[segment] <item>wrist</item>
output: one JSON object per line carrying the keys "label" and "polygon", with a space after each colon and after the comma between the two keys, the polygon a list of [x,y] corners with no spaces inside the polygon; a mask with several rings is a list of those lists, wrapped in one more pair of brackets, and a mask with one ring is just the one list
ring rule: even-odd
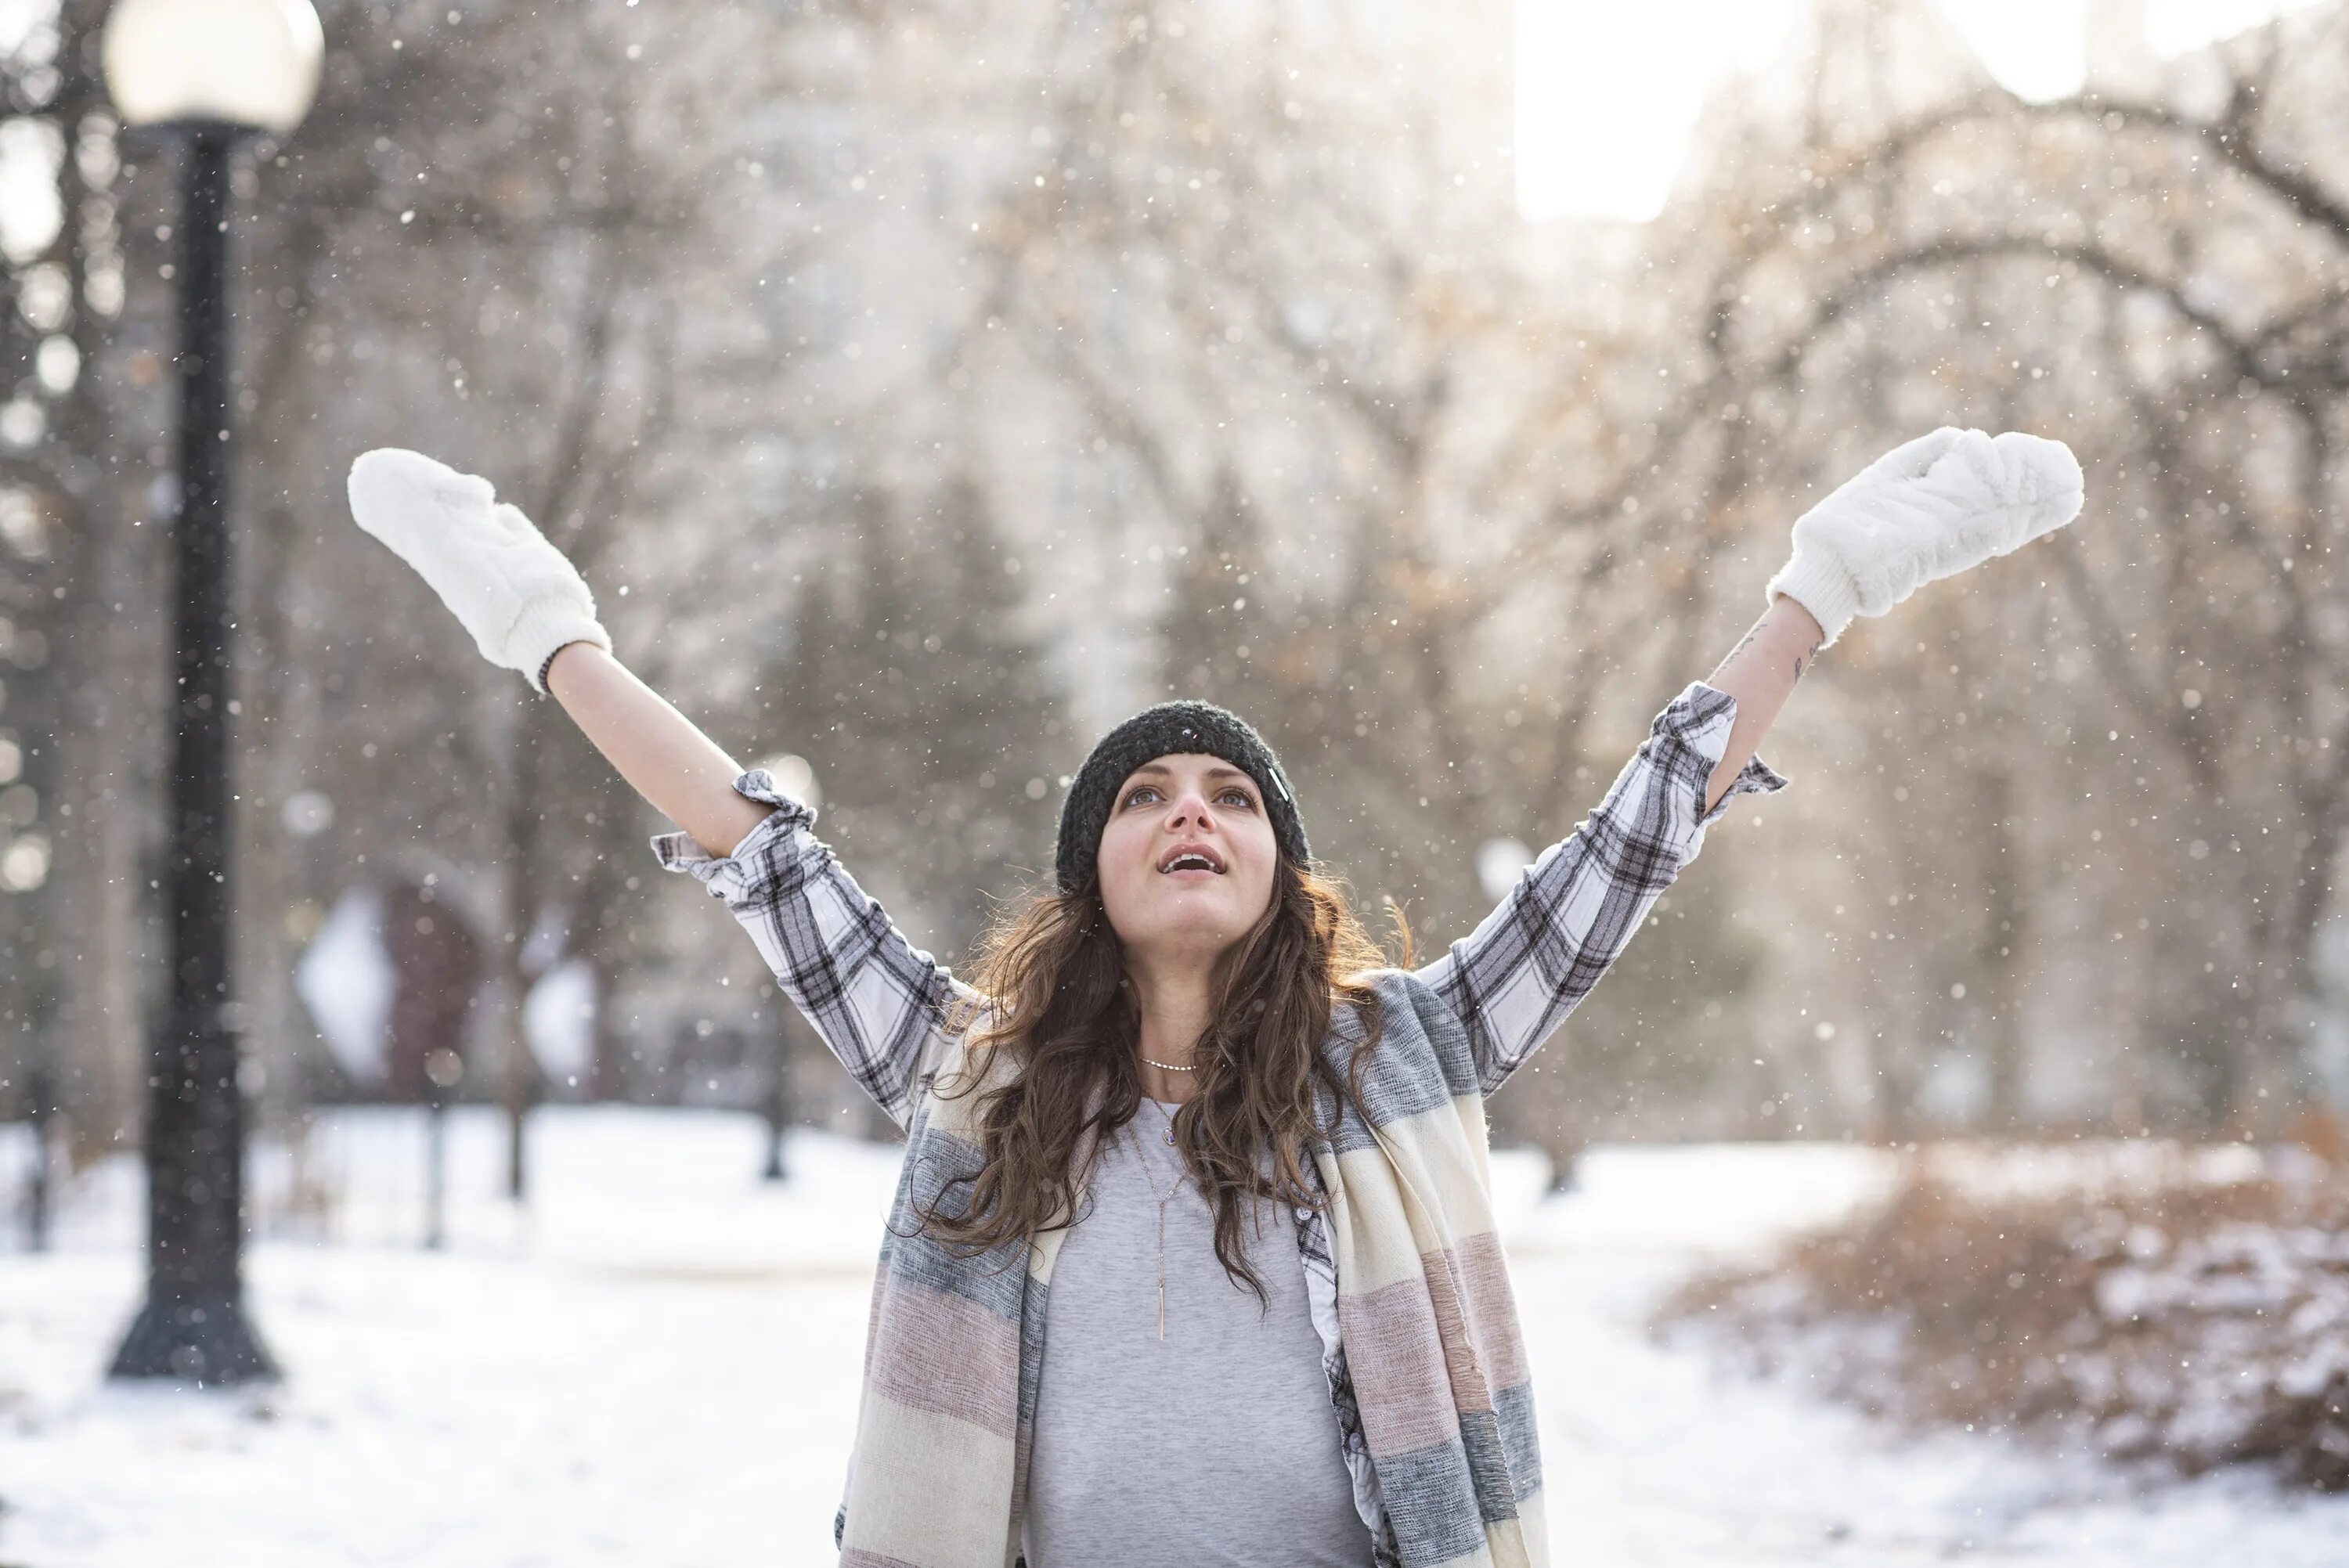
{"label": "wrist", "polygon": [[564,694],[556,689],[558,683],[566,676],[576,675],[582,660],[566,660],[562,656],[572,649],[595,648],[608,654],[609,649],[591,639],[579,639],[562,644],[548,654],[540,665],[534,684],[543,694],[562,698]]}
{"label": "wrist", "polygon": [[1771,604],[1774,609],[1784,605],[1785,613],[1800,625],[1807,629],[1807,638],[1814,646],[1823,645],[1827,640],[1826,630],[1809,610],[1798,600],[1782,590],[1771,594]]}
{"label": "wrist", "polygon": [[592,614],[568,603],[541,603],[525,610],[507,636],[506,645],[512,666],[520,669],[539,696],[548,696],[546,678],[556,654],[577,643],[592,643],[607,652],[612,647],[608,634]]}
{"label": "wrist", "polygon": [[1797,551],[1766,583],[1765,603],[1773,603],[1781,595],[1792,600],[1815,622],[1820,634],[1818,646],[1831,645],[1858,611],[1858,593],[1848,569],[1825,554]]}

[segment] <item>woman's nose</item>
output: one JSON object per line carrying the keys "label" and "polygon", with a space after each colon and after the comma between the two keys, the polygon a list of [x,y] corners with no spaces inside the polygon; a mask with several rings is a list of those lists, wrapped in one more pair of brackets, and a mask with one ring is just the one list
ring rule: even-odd
{"label": "woman's nose", "polygon": [[1196,827],[1209,825],[1211,821],[1204,798],[1195,794],[1185,796],[1177,800],[1170,826],[1177,829],[1189,825]]}

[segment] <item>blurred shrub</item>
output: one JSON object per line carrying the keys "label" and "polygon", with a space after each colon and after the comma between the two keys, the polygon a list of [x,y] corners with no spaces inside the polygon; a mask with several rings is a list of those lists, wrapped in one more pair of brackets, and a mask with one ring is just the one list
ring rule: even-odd
{"label": "blurred shrub", "polygon": [[2056,1180],[2002,1181],[1997,1160],[1927,1161],[1880,1206],[1835,1231],[1802,1239],[1766,1265],[1714,1271],[1690,1282],[1659,1306],[1653,1327],[1666,1340],[1696,1337],[1758,1374],[1789,1376],[1900,1423],[1997,1430],[2194,1473],[2229,1463],[2271,1460],[2291,1483],[2334,1492],[2349,1484],[2349,1175],[2298,1149],[2263,1157],[2241,1146],[2175,1150],[2117,1178],[2076,1157]]}

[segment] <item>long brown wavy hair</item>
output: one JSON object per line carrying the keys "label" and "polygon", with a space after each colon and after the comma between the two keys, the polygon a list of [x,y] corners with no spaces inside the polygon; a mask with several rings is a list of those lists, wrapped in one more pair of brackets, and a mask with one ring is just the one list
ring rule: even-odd
{"label": "long brown wavy hair", "polygon": [[[925,1231],[954,1250],[974,1253],[1031,1236],[1074,1209],[1077,1152],[1092,1133],[1095,1149],[1140,1110],[1139,1009],[1095,881],[1073,894],[1040,887],[1009,907],[983,938],[975,956],[979,995],[951,1026],[971,1028],[964,1084],[938,1090],[948,1098],[994,1080],[993,1053],[1006,1053],[1018,1070],[986,1091],[979,1107],[983,1170],[916,1211]],[[1336,1133],[1316,1120],[1317,1083],[1331,1088],[1334,1113],[1359,1103],[1361,1071],[1383,1030],[1381,1000],[1365,975],[1387,958],[1352,913],[1340,882],[1282,856],[1274,876],[1275,895],[1256,924],[1219,957],[1211,978],[1211,1025],[1194,1048],[1197,1088],[1173,1119],[1175,1142],[1199,1191],[1215,1211],[1215,1253],[1228,1275],[1269,1305],[1261,1279],[1247,1264],[1240,1225],[1257,1197],[1318,1209],[1327,1202],[1304,1176],[1308,1138]],[[1321,1053],[1339,1006],[1355,1008],[1364,1032],[1343,1075]],[[1400,910],[1390,903],[1405,967],[1412,940]],[[968,1187],[960,1214],[942,1212],[947,1196]]]}

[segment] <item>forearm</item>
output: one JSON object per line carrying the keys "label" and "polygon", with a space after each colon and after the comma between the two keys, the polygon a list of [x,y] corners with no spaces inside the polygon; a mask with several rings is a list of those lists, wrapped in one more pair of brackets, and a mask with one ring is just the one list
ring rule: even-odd
{"label": "forearm", "polygon": [[689,834],[705,853],[722,858],[774,809],[735,792],[731,782],[742,771],[730,756],[672,706],[601,647],[585,642],[569,644],[554,655],[546,676],[548,689],[586,737],[640,795]]}
{"label": "forearm", "polygon": [[1709,811],[1758,749],[1762,739],[1825,639],[1820,625],[1798,602],[1779,593],[1753,627],[1705,683],[1736,698],[1737,707],[1726,747],[1707,784],[1705,809]]}

